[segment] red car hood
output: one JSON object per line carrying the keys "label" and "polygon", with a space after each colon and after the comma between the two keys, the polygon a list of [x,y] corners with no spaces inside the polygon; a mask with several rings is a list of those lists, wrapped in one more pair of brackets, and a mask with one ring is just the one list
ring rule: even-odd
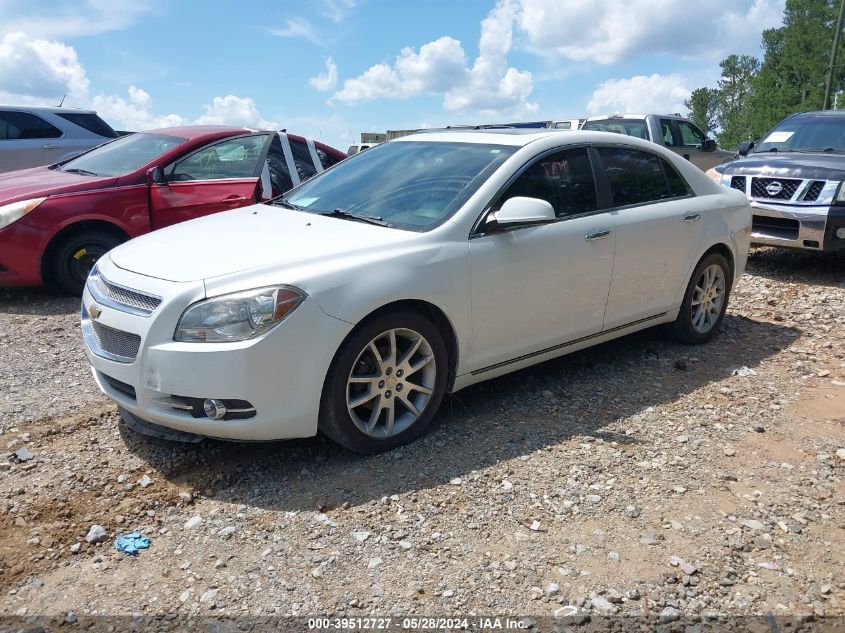
{"label": "red car hood", "polygon": [[112,184],[118,179],[112,176],[102,177],[92,177],[53,170],[45,167],[28,169],[10,172],[0,174],[0,205],[23,200],[51,195],[103,188]]}

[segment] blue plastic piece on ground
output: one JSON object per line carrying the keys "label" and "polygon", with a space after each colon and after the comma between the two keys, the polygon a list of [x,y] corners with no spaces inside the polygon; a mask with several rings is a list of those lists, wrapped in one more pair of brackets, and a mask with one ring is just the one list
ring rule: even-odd
{"label": "blue plastic piece on ground", "polygon": [[151,543],[150,539],[136,532],[133,532],[116,538],[114,545],[115,549],[133,555],[137,555],[140,549],[145,549],[149,547]]}

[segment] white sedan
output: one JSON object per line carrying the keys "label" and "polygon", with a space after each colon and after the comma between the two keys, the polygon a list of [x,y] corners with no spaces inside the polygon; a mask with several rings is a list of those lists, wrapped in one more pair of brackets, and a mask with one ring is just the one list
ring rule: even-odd
{"label": "white sedan", "polygon": [[277,200],[187,222],[134,239],[105,255],[93,270],[83,297],[82,329],[96,382],[119,406],[127,425],[141,432],[180,439],[208,436],[236,440],[271,440],[311,436],[321,431],[348,449],[369,453],[387,450],[416,438],[430,425],[445,393],[662,323],[682,342],[704,343],[713,337],[724,315],[731,289],[745,269],[752,214],[744,194],[715,184],[692,164],[651,143],[608,133],[498,130],[422,133],[379,145],[331,168]]}

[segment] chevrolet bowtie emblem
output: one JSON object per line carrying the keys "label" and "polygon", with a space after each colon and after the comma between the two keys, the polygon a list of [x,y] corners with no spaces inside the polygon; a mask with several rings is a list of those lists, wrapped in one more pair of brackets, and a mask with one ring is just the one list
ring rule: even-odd
{"label": "chevrolet bowtie emblem", "polygon": [[91,318],[96,320],[102,313],[102,311],[97,305],[93,304],[88,308],[88,312]]}

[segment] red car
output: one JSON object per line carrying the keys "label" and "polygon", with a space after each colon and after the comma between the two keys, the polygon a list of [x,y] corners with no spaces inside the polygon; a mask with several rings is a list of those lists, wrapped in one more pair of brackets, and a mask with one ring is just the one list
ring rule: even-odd
{"label": "red car", "polygon": [[342,152],[318,142],[287,133],[218,126],[187,126],[146,131],[118,138],[74,158],[54,165],[0,174],[0,286],[36,286],[51,281],[69,293],[80,294],[88,274],[98,258],[117,244],[155,229],[205,215],[266,200],[280,194],[346,157]]}

